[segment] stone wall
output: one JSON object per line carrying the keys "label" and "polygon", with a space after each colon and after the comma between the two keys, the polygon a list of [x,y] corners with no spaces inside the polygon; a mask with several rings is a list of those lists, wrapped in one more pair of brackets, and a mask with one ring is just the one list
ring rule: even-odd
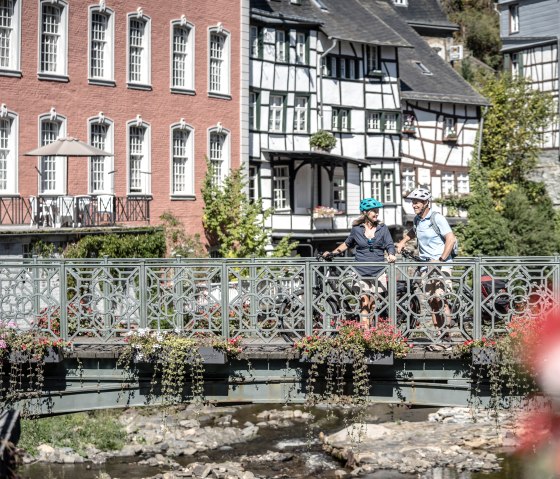
{"label": "stone wall", "polygon": [[560,209],[560,152],[557,150],[544,150],[539,156],[538,165],[533,173],[528,177],[532,180],[545,182],[544,183],[555,207]]}

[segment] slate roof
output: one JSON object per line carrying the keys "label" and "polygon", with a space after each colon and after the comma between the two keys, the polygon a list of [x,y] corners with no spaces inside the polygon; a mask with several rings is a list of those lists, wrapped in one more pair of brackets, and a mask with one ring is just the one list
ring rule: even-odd
{"label": "slate roof", "polygon": [[438,0],[409,0],[407,6],[402,6],[394,5],[391,1],[391,5],[406,22],[412,26],[424,26],[455,31],[459,28],[457,24],[449,21]]}
{"label": "slate roof", "polygon": [[358,0],[319,0],[327,8],[321,9],[317,3],[307,0],[301,0],[301,5],[292,4],[289,0],[251,0],[251,15],[253,19],[260,20],[268,19],[273,23],[281,21],[288,24],[299,19],[302,24],[312,24],[319,25],[321,30],[327,35],[339,39],[361,43],[400,47],[411,47],[408,43],[394,30],[379,18],[372,14],[360,4]]}
{"label": "slate roof", "polygon": [[[401,97],[405,99],[433,101],[480,105],[489,105],[488,101],[473,89],[471,85],[458,74],[446,61],[442,59],[422,37],[397,14],[388,1],[378,0],[359,0],[370,12],[384,20],[390,27],[397,31],[409,43],[415,47],[411,49],[399,49],[399,69],[401,84]],[[418,67],[417,62],[422,63],[432,74],[427,76]]]}

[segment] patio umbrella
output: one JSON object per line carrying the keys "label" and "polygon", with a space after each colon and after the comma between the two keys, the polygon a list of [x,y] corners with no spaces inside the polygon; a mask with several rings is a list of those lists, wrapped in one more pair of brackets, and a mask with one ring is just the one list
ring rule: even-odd
{"label": "patio umbrella", "polygon": [[96,156],[113,156],[113,154],[107,152],[92,146],[73,137],[68,137],[64,138],[60,138],[49,144],[30,151],[24,154],[26,156],[64,156],[68,157],[73,156],[81,157]]}

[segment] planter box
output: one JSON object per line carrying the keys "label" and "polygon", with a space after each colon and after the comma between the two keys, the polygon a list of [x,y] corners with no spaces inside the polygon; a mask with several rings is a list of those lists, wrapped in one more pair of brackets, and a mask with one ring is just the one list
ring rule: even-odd
{"label": "planter box", "polygon": [[[366,352],[365,357],[365,363],[369,365],[394,365],[394,360],[393,351],[388,352]],[[338,364],[354,364],[354,359],[349,355],[345,355],[339,356],[332,354],[325,360],[325,363]],[[315,358],[311,358],[306,355],[302,355],[299,360],[300,362],[317,363],[321,363]]]}
{"label": "planter box", "polygon": [[448,135],[443,137],[443,141],[448,142],[457,142],[458,136],[456,135]]}
{"label": "planter box", "polygon": [[498,359],[496,351],[494,348],[484,348],[476,347],[472,349],[472,356],[471,360],[473,365],[488,365],[496,363]]}
{"label": "planter box", "polygon": [[[14,363],[37,363],[39,362],[36,358],[31,358],[31,353],[24,351],[11,351],[9,357],[9,362]],[[58,363],[62,361],[63,357],[61,350],[57,348],[48,348],[45,352],[43,359],[43,363]]]}
{"label": "planter box", "polygon": [[402,129],[402,133],[409,134],[415,134],[416,132],[416,128],[414,127],[403,127]]}
{"label": "planter box", "polygon": [[314,218],[313,221],[315,229],[322,230],[328,229],[332,229],[333,222],[332,218],[328,217],[324,217],[326,218]]}
{"label": "planter box", "polygon": [[[199,352],[204,364],[227,364],[227,355],[223,352],[215,349],[211,347],[200,347]],[[135,353],[133,356],[133,363],[138,364],[149,364],[162,363],[161,359],[157,359],[152,357],[149,359],[145,357],[139,358]]]}

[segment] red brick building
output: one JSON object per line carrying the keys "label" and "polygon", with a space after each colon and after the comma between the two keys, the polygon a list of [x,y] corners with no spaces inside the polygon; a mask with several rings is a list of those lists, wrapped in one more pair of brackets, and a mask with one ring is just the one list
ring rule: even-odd
{"label": "red brick building", "polygon": [[[218,176],[239,165],[241,153],[241,58],[243,2],[216,0],[212,2],[163,0],[157,2],[60,0],[0,0],[0,214],[3,229],[15,224],[77,227],[95,223],[100,213],[108,213],[116,224],[147,224],[157,224],[162,213],[168,210],[183,221],[189,233],[202,232],[201,220],[202,204],[200,189],[206,169],[205,156],[215,163]],[[26,152],[65,136],[76,137],[113,154],[106,157],[28,157]],[[64,214],[65,200],[70,205],[71,213]]]}

